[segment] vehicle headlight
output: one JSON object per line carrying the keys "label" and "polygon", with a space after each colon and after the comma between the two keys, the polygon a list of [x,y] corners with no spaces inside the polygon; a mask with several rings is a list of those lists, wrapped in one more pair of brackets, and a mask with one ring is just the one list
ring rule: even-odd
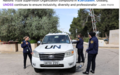
{"label": "vehicle headlight", "polygon": [[33,57],[35,57],[39,58],[39,53],[38,52],[34,50],[33,53]]}
{"label": "vehicle headlight", "polygon": [[70,50],[65,52],[65,57],[68,57],[74,55],[74,50]]}

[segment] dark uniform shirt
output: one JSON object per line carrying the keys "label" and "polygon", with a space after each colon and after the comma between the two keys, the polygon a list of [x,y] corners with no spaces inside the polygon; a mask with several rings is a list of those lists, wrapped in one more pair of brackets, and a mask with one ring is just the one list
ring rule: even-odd
{"label": "dark uniform shirt", "polygon": [[21,43],[21,47],[23,48],[23,53],[27,53],[30,52],[31,53],[32,52],[31,45],[29,41],[27,41],[28,43],[27,45],[25,40]]}
{"label": "dark uniform shirt", "polygon": [[83,40],[80,38],[78,38],[76,48],[81,49],[83,49]]}
{"label": "dark uniform shirt", "polygon": [[91,54],[98,54],[98,40],[96,36],[92,37],[89,41],[89,48],[87,50],[88,53]]}

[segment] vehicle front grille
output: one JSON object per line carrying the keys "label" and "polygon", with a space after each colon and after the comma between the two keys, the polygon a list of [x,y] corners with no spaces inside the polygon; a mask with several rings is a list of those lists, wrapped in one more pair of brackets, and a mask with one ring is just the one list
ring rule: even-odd
{"label": "vehicle front grille", "polygon": [[39,54],[40,58],[40,60],[63,60],[64,57],[64,53],[58,53],[56,54]]}
{"label": "vehicle front grille", "polygon": [[39,66],[44,67],[64,67],[64,65],[63,64],[55,65],[46,65],[42,64]]}

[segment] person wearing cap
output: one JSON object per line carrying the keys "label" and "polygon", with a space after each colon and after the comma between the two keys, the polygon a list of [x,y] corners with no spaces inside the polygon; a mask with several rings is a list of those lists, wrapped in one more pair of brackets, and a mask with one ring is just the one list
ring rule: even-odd
{"label": "person wearing cap", "polygon": [[24,40],[25,41],[21,42],[21,47],[23,48],[23,52],[24,62],[24,69],[26,69],[26,65],[27,55],[29,56],[31,64],[32,64],[32,59],[31,61],[32,57],[32,50],[30,42],[29,41],[28,42],[29,38],[30,37],[26,36],[23,38]]}
{"label": "person wearing cap", "polygon": [[78,49],[77,53],[78,51],[78,62],[76,63],[80,63],[83,62],[84,64],[84,60],[83,47],[83,41],[84,43],[83,38],[81,34],[80,35],[79,33],[77,42],[76,47]]}
{"label": "person wearing cap", "polygon": [[[96,57],[98,53],[98,40],[96,36],[94,35],[96,35],[95,32],[90,32],[89,35],[89,39],[90,37],[89,42],[89,46],[87,50],[86,51],[88,54],[88,60],[87,67],[85,72],[82,73],[85,74],[89,74],[90,66],[91,68],[91,72],[90,70],[91,73],[95,73],[95,68],[96,62],[95,64]],[[92,63],[92,68],[91,66]]]}

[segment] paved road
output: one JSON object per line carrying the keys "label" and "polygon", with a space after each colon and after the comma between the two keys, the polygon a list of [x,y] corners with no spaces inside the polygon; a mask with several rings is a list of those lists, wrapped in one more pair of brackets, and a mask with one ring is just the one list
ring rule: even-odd
{"label": "paved road", "polygon": [[[23,56],[22,52],[7,52],[3,53],[0,53],[0,75],[83,75],[82,72],[85,71],[86,67],[86,62],[85,65],[83,68],[79,69],[77,69],[76,73],[69,73],[69,71],[67,70],[45,70],[44,72],[40,73],[35,73],[33,68],[32,67],[29,62],[29,60],[27,60],[27,67],[24,71],[23,66]],[[119,49],[105,49],[101,48],[100,50],[99,48],[99,53],[97,57],[96,73],[93,75],[119,75]],[[81,64],[77,64],[78,67]],[[91,73],[88,75],[92,75]]]}

